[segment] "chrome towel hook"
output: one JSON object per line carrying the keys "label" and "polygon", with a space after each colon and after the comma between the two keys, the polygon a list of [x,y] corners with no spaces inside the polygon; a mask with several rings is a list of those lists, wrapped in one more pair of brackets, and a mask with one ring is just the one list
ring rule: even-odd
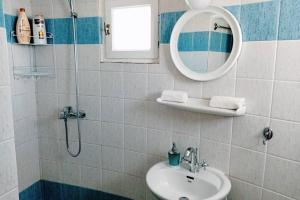
{"label": "chrome towel hook", "polygon": [[266,127],[263,132],[264,140],[263,139],[263,144],[266,145],[267,141],[271,140],[272,139],[274,134],[273,135],[273,131],[270,127]]}

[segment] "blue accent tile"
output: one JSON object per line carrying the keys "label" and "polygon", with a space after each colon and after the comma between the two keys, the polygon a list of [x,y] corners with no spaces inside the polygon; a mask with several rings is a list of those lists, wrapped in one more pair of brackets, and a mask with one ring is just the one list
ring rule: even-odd
{"label": "blue accent tile", "polygon": [[182,33],[179,35],[178,44],[178,50],[181,51],[193,51],[193,33]]}
{"label": "blue accent tile", "polygon": [[242,5],[241,12],[241,17],[240,22],[243,35],[243,41],[263,41],[276,40],[278,35],[278,19],[280,11],[280,0],[275,0],[273,1]]}
{"label": "blue accent tile", "polygon": [[11,33],[15,30],[15,29],[17,18],[16,16],[9,15],[5,14],[5,24],[7,37],[7,41],[11,43],[15,43],[17,42],[15,37],[12,37]]}
{"label": "blue accent tile", "polygon": [[209,32],[195,32],[193,35],[193,50],[196,51],[207,51],[208,49],[209,43],[208,45],[209,37]]}
{"label": "blue accent tile", "polygon": [[[102,18],[98,17],[88,17],[86,18],[79,18],[77,26],[78,26],[77,37],[78,35],[78,44],[101,44],[102,42],[101,32],[102,22]],[[54,34],[54,39],[48,39],[49,44],[74,44],[73,34],[72,19],[70,18],[59,18],[55,19],[46,19],[46,31]],[[11,43],[16,43],[16,38],[11,36],[11,32],[15,30],[15,25],[17,20],[16,16],[9,15],[5,15],[5,24],[7,36],[7,41]]]}
{"label": "blue accent tile", "polygon": [[240,20],[241,10],[241,6],[239,5],[235,5],[237,6],[228,6],[224,8],[226,9],[234,15],[238,21]]}
{"label": "blue accent tile", "polygon": [[300,38],[300,1],[298,0],[282,0],[281,3],[281,8],[279,26],[279,34],[278,39],[281,40],[299,40]]}
{"label": "blue accent tile", "polygon": [[179,18],[184,14],[184,11],[180,11],[182,12],[174,12],[162,13],[160,16],[160,42],[163,44],[168,44],[170,41],[171,34],[174,27]]}
{"label": "blue accent tile", "polygon": [[78,29],[77,33],[78,39],[78,44],[98,44],[102,43],[101,39],[100,24],[102,24],[102,20],[98,17],[88,17],[84,18],[79,18],[78,21]]}
{"label": "blue accent tile", "polygon": [[191,32],[181,33],[179,37],[178,46],[178,48],[180,52],[194,51],[208,51],[221,52],[225,52],[229,53],[232,49],[233,39],[231,34],[222,33],[218,32],[212,32],[205,31],[201,32]]}
{"label": "blue accent tile", "polygon": [[[80,44],[101,44],[102,42],[101,32],[102,18],[98,17],[87,17],[83,18],[78,18],[77,23],[77,43]],[[54,40],[53,42],[49,41],[49,43],[60,44],[72,44],[74,43],[73,34],[73,26],[72,19],[70,18],[57,18],[55,19],[46,19],[46,24],[47,32],[51,32],[54,33]]]}
{"label": "blue accent tile", "polygon": [[222,36],[223,35],[218,32],[211,32],[210,39],[211,37],[210,42],[210,51],[220,52],[221,50]]}
{"label": "blue accent tile", "polygon": [[[74,39],[73,38],[73,34],[72,19],[70,18],[58,18],[54,19],[49,19],[48,18],[47,23],[51,24],[46,26],[48,27],[54,26],[53,28],[54,30],[52,31],[54,35],[54,43],[57,44],[73,44]],[[51,31],[51,28],[50,29]]]}
{"label": "blue accent tile", "polygon": [[0,0],[0,27],[4,27],[4,19],[3,4],[3,0]]}

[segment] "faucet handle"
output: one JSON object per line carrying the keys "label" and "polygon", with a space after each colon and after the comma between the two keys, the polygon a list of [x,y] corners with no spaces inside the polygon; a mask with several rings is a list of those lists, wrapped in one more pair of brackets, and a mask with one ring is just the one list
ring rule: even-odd
{"label": "faucet handle", "polygon": [[201,166],[205,171],[206,169],[209,165],[206,160],[203,160],[201,164]]}

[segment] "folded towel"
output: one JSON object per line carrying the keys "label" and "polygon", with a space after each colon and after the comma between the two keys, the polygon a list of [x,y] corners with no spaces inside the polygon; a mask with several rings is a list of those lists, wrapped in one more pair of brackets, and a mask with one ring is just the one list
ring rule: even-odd
{"label": "folded towel", "polygon": [[188,94],[186,92],[182,91],[181,91],[166,90],[162,92],[161,99],[162,101],[177,102],[182,103],[186,103],[188,99]]}
{"label": "folded towel", "polygon": [[246,105],[246,101],[245,98],[228,97],[222,96],[216,96],[212,97],[209,103],[209,105],[210,107],[221,108],[225,109],[236,110],[245,106]]}

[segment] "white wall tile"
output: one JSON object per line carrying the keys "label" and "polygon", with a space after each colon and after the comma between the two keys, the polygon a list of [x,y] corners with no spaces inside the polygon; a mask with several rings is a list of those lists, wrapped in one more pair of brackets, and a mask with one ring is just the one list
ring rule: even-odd
{"label": "white wall tile", "polygon": [[125,150],[124,159],[124,171],[129,174],[132,175],[142,177],[144,177],[146,173],[146,165],[147,159],[145,154]]}
{"label": "white wall tile", "polygon": [[223,144],[209,140],[204,139],[200,139],[200,147],[199,151],[200,163],[202,160],[206,160],[210,166],[214,167],[221,170],[225,173],[229,174],[229,167],[230,149],[230,145]]}
{"label": "white wall tile", "polygon": [[299,172],[300,170],[300,164],[295,162],[289,161],[274,157],[269,156],[267,157],[266,170],[264,182],[264,187],[280,193],[293,198],[298,199],[299,199],[300,193],[300,185],[298,184],[300,180]]}
{"label": "white wall tile", "polygon": [[187,78],[182,75],[180,75],[175,77],[175,83],[174,88],[175,90],[179,90],[187,92],[189,97],[200,98],[202,97],[202,87],[203,83],[191,80]]}
{"label": "white wall tile", "polygon": [[101,96],[100,95],[100,72],[98,71],[88,71],[82,70],[80,71],[79,72],[79,93],[85,95]]}
{"label": "white wall tile", "polygon": [[11,191],[7,193],[2,196],[0,196],[0,200],[17,200],[19,199],[19,195],[18,188],[16,188]]}
{"label": "white wall tile", "polygon": [[148,102],[147,111],[148,109],[147,116],[147,126],[150,128],[164,130],[171,130],[172,128],[173,121],[172,117],[173,109],[170,109],[170,107],[156,104],[158,103]]}
{"label": "white wall tile", "polygon": [[276,194],[276,193],[264,190],[263,189],[263,193],[262,200],[293,200],[290,198],[286,197],[279,194]]}
{"label": "white wall tile", "polygon": [[102,97],[101,104],[101,119],[102,121],[111,122],[124,122],[124,100],[122,99],[112,98]]}
{"label": "white wall tile", "polygon": [[125,98],[142,99],[146,99],[147,93],[147,82],[148,84],[147,78],[147,74],[139,73],[124,73],[124,94]]}
{"label": "white wall tile", "polygon": [[0,108],[1,112],[0,117],[1,122],[0,131],[0,141],[1,141],[15,137],[14,136],[14,132],[13,121],[8,119],[12,119],[13,115],[12,110],[11,104],[12,105],[11,93],[9,88],[7,87],[0,87]]}
{"label": "white wall tile", "polygon": [[256,200],[260,199],[261,195],[261,189],[253,185],[247,184],[249,183],[242,182],[236,179],[231,178],[232,188],[230,193],[228,197],[227,196],[228,200]]}
{"label": "white wall tile", "polygon": [[80,180],[80,186],[86,188],[97,190],[100,190],[101,188],[101,170],[98,168],[94,168],[83,166],[81,167]]}
{"label": "white wall tile", "polygon": [[156,100],[156,98],[160,97],[163,90],[172,90],[174,87],[174,80],[172,76],[163,74],[149,74],[148,81],[148,98],[151,100]]}
{"label": "white wall tile", "polygon": [[300,41],[295,40],[291,41],[285,40],[287,41],[278,41],[277,55],[276,66],[276,77],[275,75],[276,80],[291,81],[300,81],[300,73],[298,69],[298,64],[300,61],[300,59],[297,53],[298,48],[299,49],[300,45]]}
{"label": "white wall tile", "polygon": [[102,152],[101,150],[102,156],[102,168],[107,170],[121,172],[123,171],[124,156],[123,151],[122,149],[115,148],[104,146],[102,146]]}
{"label": "white wall tile", "polygon": [[230,168],[230,176],[243,180],[256,185],[261,186],[262,184],[263,179],[264,161],[264,154],[235,147],[232,147],[231,151]]}
{"label": "white wall tile", "polygon": [[201,139],[204,138],[220,142],[229,144],[230,142],[232,131],[232,118],[228,117],[224,117],[209,115],[200,115],[201,125],[200,133]]}
{"label": "white wall tile", "polygon": [[300,124],[289,122],[276,120],[272,120],[271,122],[271,126],[275,134],[271,141],[268,142],[268,153],[274,155],[282,157],[300,162],[300,150],[299,148],[300,138],[299,134],[300,130]]}
{"label": "white wall tile", "polygon": [[[275,67],[276,50],[277,46],[277,41],[259,41],[255,42],[244,42],[241,54],[238,60],[237,76],[243,78],[250,78],[265,79],[272,80],[274,75]],[[251,60],[251,62],[248,61]]]}
{"label": "white wall tile", "polygon": [[150,64],[148,69],[149,73],[162,74],[179,74],[179,71],[178,71],[173,63],[170,52],[170,46],[167,44],[160,44],[159,55],[160,61],[159,59],[159,64]]}
{"label": "white wall tile", "polygon": [[74,94],[75,92],[75,75],[73,70],[57,70],[57,92],[61,94],[63,93],[66,94]]}
{"label": "white wall tile", "polygon": [[58,159],[60,150],[60,146],[58,141],[54,139],[47,139],[41,138],[39,141],[39,148],[40,158],[48,160],[56,161]]}
{"label": "white wall tile", "polygon": [[41,159],[40,161],[41,169],[41,177],[43,180],[54,181],[52,182],[58,181],[62,181],[62,173],[61,166],[58,162],[54,161],[45,160]]}
{"label": "white wall tile", "polygon": [[199,114],[197,113],[190,112],[176,109],[177,110],[173,110],[173,130],[177,132],[184,133],[195,137],[199,136],[200,132],[200,126],[201,126]]}
{"label": "white wall tile", "polygon": [[124,64],[123,66],[124,72],[137,72],[144,73],[148,72],[148,64]]}
{"label": "white wall tile", "polygon": [[147,123],[147,104],[145,101],[133,100],[126,99],[124,104],[125,108],[124,119],[126,124],[128,124],[145,127]]}
{"label": "white wall tile", "polygon": [[124,97],[124,93],[123,74],[122,72],[101,72],[101,94],[102,96],[113,97],[120,97],[120,98]]}
{"label": "white wall tile", "polygon": [[16,162],[16,153],[15,149],[14,140],[10,140],[0,143],[0,152],[1,150],[0,158],[1,162],[0,169],[1,178],[0,183],[0,195],[2,195],[17,187],[18,185],[17,169]]}
{"label": "white wall tile", "polygon": [[170,132],[161,131],[152,129],[148,129],[147,134],[147,153],[150,154],[166,157],[167,156],[167,152],[171,149],[172,145],[172,136]]}
{"label": "white wall tile", "polygon": [[90,1],[83,0],[80,0],[76,1],[76,7],[78,14],[82,17],[94,17],[99,15],[99,1],[97,0],[88,0]]}
{"label": "white wall tile", "polygon": [[123,148],[124,146],[124,129],[123,125],[119,124],[112,123],[102,122],[101,133],[101,139],[100,143],[104,145],[107,145],[119,148]]}
{"label": "white wall tile", "polygon": [[233,125],[232,144],[249,149],[253,149],[252,150],[264,152],[266,149],[264,145],[263,144],[263,132],[264,128],[268,127],[269,123],[269,119],[264,117],[245,115],[247,116],[236,118],[234,118],[233,123]]}
{"label": "white wall tile", "polygon": [[146,197],[146,186],[145,182],[143,178],[135,177],[136,176],[125,175],[123,179],[123,184],[122,188],[124,192],[123,191],[124,196],[129,198],[136,199],[145,199]]}
{"label": "white wall tile", "polygon": [[81,164],[87,166],[95,168],[100,168],[102,163],[101,161],[101,157],[102,157],[100,153],[101,151],[101,147],[98,145],[83,143],[82,146],[82,151],[79,157],[80,161]]}
{"label": "white wall tile", "polygon": [[75,164],[65,163],[63,163],[62,166],[62,177],[63,183],[73,185],[79,186],[80,184],[80,166]]}
{"label": "white wall tile", "polygon": [[102,179],[103,189],[106,193],[107,192],[115,194],[122,195],[123,193],[122,187],[123,177],[124,175],[121,173],[105,170],[103,170],[103,181]]}
{"label": "white wall tile", "polygon": [[300,121],[299,110],[300,112],[300,103],[298,100],[300,97],[300,83],[292,82],[275,82],[273,99],[272,108],[272,117],[278,119],[282,119],[296,121]]}
{"label": "white wall tile", "polygon": [[246,98],[247,112],[247,113],[252,114],[266,116],[270,116],[272,89],[272,82],[270,81],[260,80],[242,79],[238,79],[237,81],[236,96],[238,97],[242,97]]}
{"label": "white wall tile", "polygon": [[219,79],[203,83],[203,92],[202,96],[205,98],[209,98],[215,96],[234,96],[235,90],[234,92],[236,82],[235,78],[230,78],[226,76]]}
{"label": "white wall tile", "polygon": [[126,149],[142,153],[145,153],[146,151],[147,139],[147,130],[144,128],[132,126],[125,126],[124,133],[124,145],[125,149]]}
{"label": "white wall tile", "polygon": [[80,44],[82,45],[78,45],[78,57],[79,69],[88,70],[92,70],[99,71],[100,69],[100,45],[97,44],[93,45],[84,45]]}

